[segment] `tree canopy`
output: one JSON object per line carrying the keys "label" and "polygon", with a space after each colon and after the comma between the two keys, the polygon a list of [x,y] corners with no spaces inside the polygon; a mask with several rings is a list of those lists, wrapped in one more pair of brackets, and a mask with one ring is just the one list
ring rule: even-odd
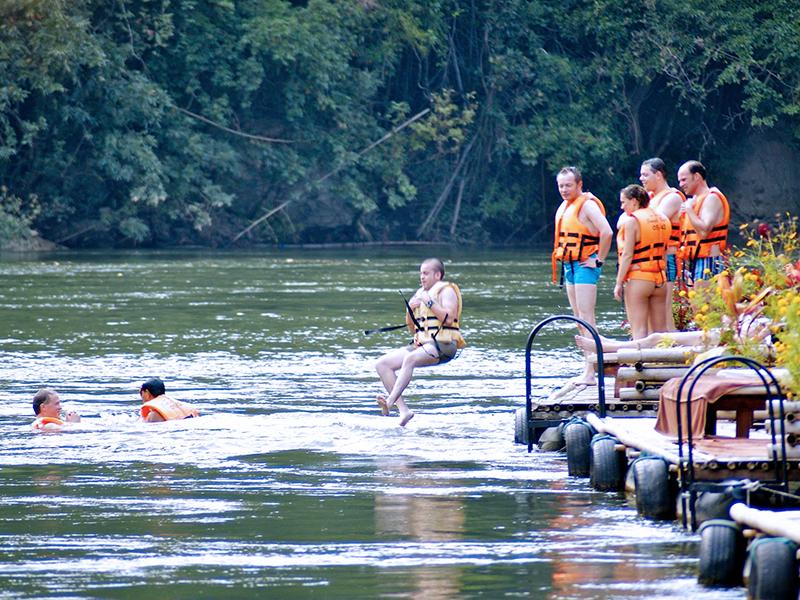
{"label": "tree canopy", "polygon": [[263,243],[425,239],[464,242],[535,242],[547,238],[557,197],[552,175],[564,164],[580,164],[589,188],[612,206],[618,189],[635,178],[641,159],[659,155],[673,165],[690,158],[711,160],[750,130],[780,130],[795,142],[800,138],[800,26],[797,1],[651,0],[635,3],[612,0],[358,0],[72,0],[7,0],[0,7],[0,237],[10,238],[34,228],[44,237],[72,246]]}

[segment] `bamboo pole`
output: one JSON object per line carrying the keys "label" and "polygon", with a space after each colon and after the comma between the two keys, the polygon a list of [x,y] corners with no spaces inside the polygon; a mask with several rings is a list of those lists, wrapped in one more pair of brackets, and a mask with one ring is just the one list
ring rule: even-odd
{"label": "bamboo pole", "polygon": [[634,367],[619,367],[617,374],[617,379],[624,381],[638,381],[663,382],[676,377],[681,377],[689,371],[689,367],[643,367],[641,370]]}
{"label": "bamboo pole", "polygon": [[729,510],[730,515],[736,522],[761,531],[769,535],[788,538],[796,543],[800,543],[800,511],[770,511],[751,508],[741,503],[735,503]]}
{"label": "bamboo pole", "polygon": [[643,349],[621,348],[616,351],[619,362],[628,364],[643,363],[672,363],[684,365],[698,353],[697,349],[689,347],[674,347],[672,348],[661,348]]}
{"label": "bamboo pole", "polygon": [[654,401],[659,400],[660,394],[660,389],[647,389],[640,391],[635,388],[621,388],[619,391],[619,396],[620,400],[635,401]]}
{"label": "bamboo pole", "polygon": [[[800,401],[784,401],[783,406],[784,410],[787,414],[800,412]],[[778,416],[778,412],[780,408],[780,403],[776,401],[768,403],[767,409],[769,409],[769,404],[773,404],[773,410],[775,411],[775,415]]]}

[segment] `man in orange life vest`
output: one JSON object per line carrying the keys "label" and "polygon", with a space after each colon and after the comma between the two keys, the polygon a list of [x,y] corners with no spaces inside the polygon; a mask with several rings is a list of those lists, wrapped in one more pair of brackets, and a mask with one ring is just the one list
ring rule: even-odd
{"label": "man in orange life vest", "polygon": [[[582,191],[582,175],[577,167],[569,166],[561,169],[557,176],[558,189],[563,201],[556,213],[554,249],[552,257],[553,283],[558,280],[557,262],[561,261],[560,276],[566,280],[567,296],[573,315],[594,326],[597,291],[597,283],[603,263],[609,251],[613,234],[605,214],[605,209],[601,201],[591,193]],[[596,384],[592,364],[587,360],[584,373],[573,383],[591,385]],[[589,333],[579,328],[584,336]]]}
{"label": "man in orange life vest", "polygon": [[727,236],[730,217],[730,207],[727,199],[716,187],[710,188],[706,181],[706,168],[698,161],[693,160],[685,163],[678,169],[678,184],[689,199],[684,204],[684,211],[682,216],[681,247],[679,251],[684,262],[684,267],[692,277],[692,281],[710,278],[724,269],[723,255],[727,246]]}
{"label": "man in orange life vest", "polygon": [[38,430],[55,430],[59,429],[67,423],[71,423],[80,422],[81,419],[77,412],[72,411],[68,411],[62,421],[61,416],[61,402],[58,393],[51,389],[46,388],[42,388],[34,395],[32,404],[34,413],[37,417],[31,426]]}
{"label": "man in orange life vest", "polygon": [[640,168],[640,182],[651,196],[650,207],[661,214],[670,221],[671,229],[666,251],[666,292],[664,306],[668,331],[675,331],[675,327],[672,307],[673,301],[673,288],[678,279],[679,267],[677,254],[680,243],[681,218],[681,210],[685,198],[681,192],[667,183],[667,170],[663,159],[655,157],[643,161]]}
{"label": "man in orange life vest", "polygon": [[407,406],[402,395],[411,380],[414,368],[447,363],[454,358],[458,350],[466,345],[460,332],[460,323],[462,304],[461,294],[457,285],[449,281],[443,281],[445,273],[442,261],[437,258],[429,258],[422,262],[420,269],[420,287],[407,304],[406,324],[414,334],[413,342],[407,346],[384,354],[376,363],[375,368],[389,396],[378,395],[376,400],[384,416],[388,416],[393,405],[397,405],[400,416],[399,426],[405,426],[415,414]]}
{"label": "man in orange life vest", "polygon": [[142,384],[139,392],[143,402],[141,409],[142,419],[146,422],[159,422],[171,420],[177,420],[199,416],[199,411],[190,405],[165,396],[165,384],[158,378],[151,378]]}

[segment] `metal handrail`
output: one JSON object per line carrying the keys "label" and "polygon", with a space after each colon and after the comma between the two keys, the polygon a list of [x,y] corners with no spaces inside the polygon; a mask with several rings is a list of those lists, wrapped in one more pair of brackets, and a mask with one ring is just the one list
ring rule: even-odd
{"label": "metal handrail", "polygon": [[603,419],[606,415],[603,355],[602,345],[599,334],[594,327],[582,319],[571,315],[556,315],[547,318],[536,324],[528,336],[526,348],[526,422],[528,445],[528,453],[532,452],[533,444],[530,428],[530,424],[532,408],[531,391],[532,386],[531,359],[531,349],[535,337],[544,326],[555,321],[564,320],[576,322],[590,333],[594,341],[597,358],[597,365],[599,416]]}
{"label": "metal handrail", "polygon": [[[772,456],[775,467],[775,483],[785,491],[788,491],[788,465],[785,435],[781,436],[781,449],[783,460],[779,462],[775,424],[774,405],[773,401],[778,399],[779,409],[779,421],[783,422],[785,417],[784,404],[785,397],[777,380],[770,370],[763,364],[751,358],[735,356],[711,357],[691,367],[682,378],[677,391],[676,406],[678,438],[678,452],[681,496],[688,490],[691,496],[695,483],[695,470],[693,453],[694,445],[691,423],[691,402],[695,386],[701,377],[710,369],[719,363],[730,362],[742,363],[757,374],[766,391],[771,426]],[[691,378],[686,403],[686,416],[687,432],[686,437],[687,459],[684,463],[681,405],[684,387]],[[696,524],[693,502],[690,497],[693,530]],[[684,509],[682,518],[683,526],[686,527],[686,512]]]}

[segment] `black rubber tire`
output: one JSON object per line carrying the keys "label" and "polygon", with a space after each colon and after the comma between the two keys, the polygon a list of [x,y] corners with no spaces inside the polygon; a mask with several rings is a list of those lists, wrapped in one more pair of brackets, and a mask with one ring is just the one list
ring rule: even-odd
{"label": "black rubber tire", "polygon": [[563,433],[563,423],[555,427],[549,427],[542,431],[537,442],[538,446],[541,451],[552,452],[559,452],[565,450],[565,445]]}
{"label": "black rubber tire", "polygon": [[636,505],[638,513],[644,517],[655,520],[670,520],[675,518],[675,503],[667,465],[664,460],[657,457],[641,457],[633,463],[636,496]]}
{"label": "black rubber tire", "polygon": [[564,433],[567,457],[568,472],[569,476],[588,477],[590,473],[590,443],[593,433],[591,426],[582,421],[572,421],[565,426]]}
{"label": "black rubber tire", "polygon": [[794,599],[798,597],[798,565],[796,556],[797,545],[789,539],[777,538],[761,538],[751,544],[749,555],[749,575],[748,590],[750,597],[754,600],[763,600]]}
{"label": "black rubber tire", "polygon": [[529,430],[526,421],[526,409],[524,408],[518,408],[515,413],[515,427],[514,442],[517,444],[521,444],[528,445],[529,436]]}
{"label": "black rubber tire", "polygon": [[745,554],[745,541],[740,528],[734,521],[716,519],[705,522],[698,530],[701,537],[699,556],[698,582],[704,585],[718,587],[731,587],[741,585]]}
{"label": "black rubber tire", "polygon": [[602,434],[598,434],[593,437],[590,446],[590,484],[597,491],[619,491],[624,487],[625,465],[625,454],[614,449],[619,441],[610,436]]}

